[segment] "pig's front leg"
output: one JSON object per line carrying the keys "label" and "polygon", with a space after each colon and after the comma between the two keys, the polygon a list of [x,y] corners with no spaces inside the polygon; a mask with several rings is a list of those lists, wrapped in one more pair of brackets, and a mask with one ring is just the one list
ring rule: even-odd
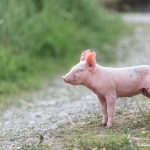
{"label": "pig's front leg", "polygon": [[115,105],[117,97],[115,93],[113,94],[107,95],[106,97],[107,109],[108,119],[107,124],[107,128],[109,128],[113,126],[115,114]]}
{"label": "pig's front leg", "polygon": [[107,125],[108,116],[107,115],[107,108],[106,99],[102,97],[98,96],[99,101],[100,103],[103,120],[102,118],[102,125],[105,126]]}

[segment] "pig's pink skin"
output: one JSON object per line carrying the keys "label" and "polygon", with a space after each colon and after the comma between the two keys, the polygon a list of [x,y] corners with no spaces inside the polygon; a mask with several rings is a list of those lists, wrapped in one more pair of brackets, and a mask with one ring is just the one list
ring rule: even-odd
{"label": "pig's pink skin", "polygon": [[102,123],[104,126],[107,122],[107,127],[111,127],[112,126],[114,122],[115,106],[116,99],[119,97],[130,97],[141,93],[149,98],[150,98],[150,66],[137,66],[122,68],[109,68],[96,65],[96,71],[90,76],[88,76],[88,81],[83,84],[84,85],[94,92],[98,97],[101,105],[102,115],[103,113],[103,119]]}
{"label": "pig's pink skin", "polygon": [[92,91],[98,96],[101,107],[102,114],[103,116],[102,125],[107,125],[107,128],[113,127],[112,126],[114,122],[115,108],[116,99],[119,97],[130,97],[141,93],[147,97],[150,98],[150,66],[145,65],[129,67],[121,68],[115,68],[103,67],[97,64],[96,65],[94,71],[91,71],[89,67],[86,62],[81,62],[74,67],[73,67],[69,73],[63,77],[63,78],[67,84],[68,83],[74,85],[83,85],[90,89]]}

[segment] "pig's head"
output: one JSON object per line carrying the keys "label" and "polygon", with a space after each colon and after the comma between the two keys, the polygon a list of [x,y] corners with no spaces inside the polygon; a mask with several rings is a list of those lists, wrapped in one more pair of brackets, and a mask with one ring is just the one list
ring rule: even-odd
{"label": "pig's head", "polygon": [[65,83],[68,83],[72,85],[83,85],[88,79],[91,75],[96,69],[96,61],[95,56],[96,58],[96,54],[95,52],[91,52],[88,48],[88,50],[85,50],[81,55],[80,62],[73,67],[66,75],[62,77]]}

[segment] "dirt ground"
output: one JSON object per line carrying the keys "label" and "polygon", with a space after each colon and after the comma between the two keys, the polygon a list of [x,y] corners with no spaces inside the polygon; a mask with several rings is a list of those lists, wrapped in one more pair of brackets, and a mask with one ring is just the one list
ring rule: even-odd
{"label": "dirt ground", "polygon": [[[22,150],[24,145],[32,145],[33,143],[37,144],[41,141],[40,137],[44,137],[44,143],[55,145],[55,140],[51,133],[56,131],[55,130],[58,126],[65,123],[70,124],[77,122],[79,122],[89,116],[93,116],[98,113],[100,113],[100,109],[98,101],[96,96],[90,91],[83,87],[78,87],[78,88],[64,84],[61,79],[61,74],[52,82],[48,82],[40,91],[30,94],[24,96],[20,98],[20,103],[16,106],[10,107],[3,112],[0,117],[0,150]],[[126,66],[144,64],[150,64],[150,15],[146,14],[126,14],[121,17],[128,23],[136,24],[133,34],[127,37],[123,37],[118,43],[116,48],[118,52],[117,57],[117,64],[114,66]],[[141,96],[137,96],[135,97],[118,99],[116,106],[116,110],[120,110],[124,111],[135,112],[139,111],[137,104],[144,110],[150,109],[150,100],[147,99]]]}

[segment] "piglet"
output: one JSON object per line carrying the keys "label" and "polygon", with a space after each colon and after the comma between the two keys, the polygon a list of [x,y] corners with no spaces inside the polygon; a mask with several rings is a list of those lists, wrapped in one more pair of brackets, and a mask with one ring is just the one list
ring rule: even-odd
{"label": "piglet", "polygon": [[101,107],[102,114],[103,118],[102,121],[102,125],[106,126],[108,128],[112,127],[114,122],[115,111],[115,107],[116,99],[119,97],[130,97],[138,94],[142,94],[147,97],[150,98],[150,66],[146,65],[134,66],[131,67],[117,68],[104,67],[97,64],[96,61],[96,53],[89,50],[89,49],[84,51],[81,55],[80,62],[71,69],[66,75],[62,77],[65,83],[68,83],[72,85],[83,85],[85,86],[95,93],[98,97]]}

